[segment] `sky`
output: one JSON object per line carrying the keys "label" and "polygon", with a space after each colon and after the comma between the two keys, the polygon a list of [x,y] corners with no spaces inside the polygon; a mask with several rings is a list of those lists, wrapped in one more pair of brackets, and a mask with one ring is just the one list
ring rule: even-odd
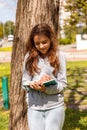
{"label": "sky", "polygon": [[15,22],[16,9],[17,5],[17,0],[0,0],[0,22],[6,23],[5,22],[10,20],[11,21]]}

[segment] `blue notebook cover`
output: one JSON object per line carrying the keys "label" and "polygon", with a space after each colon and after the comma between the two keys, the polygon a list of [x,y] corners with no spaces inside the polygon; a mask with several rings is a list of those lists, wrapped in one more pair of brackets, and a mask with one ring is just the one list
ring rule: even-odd
{"label": "blue notebook cover", "polygon": [[47,88],[49,85],[53,85],[57,84],[57,81],[54,79],[47,81],[43,83]]}

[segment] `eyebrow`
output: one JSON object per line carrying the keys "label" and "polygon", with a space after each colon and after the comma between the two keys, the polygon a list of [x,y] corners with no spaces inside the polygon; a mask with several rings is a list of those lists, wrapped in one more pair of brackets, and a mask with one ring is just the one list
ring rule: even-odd
{"label": "eyebrow", "polygon": [[[42,41],[40,42],[43,43],[48,41],[46,40]],[[36,44],[40,43],[39,41],[35,41]]]}

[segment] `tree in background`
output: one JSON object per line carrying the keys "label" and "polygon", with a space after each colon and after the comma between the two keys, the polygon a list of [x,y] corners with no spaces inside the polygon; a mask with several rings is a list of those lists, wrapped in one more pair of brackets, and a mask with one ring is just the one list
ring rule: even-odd
{"label": "tree in background", "polygon": [[10,21],[7,21],[4,25],[4,31],[5,29],[4,33],[6,33],[3,35],[7,36],[11,34],[12,34],[13,36],[15,27],[14,22]]}
{"label": "tree in background", "polygon": [[75,37],[77,33],[85,33],[83,32],[87,33],[87,1],[85,0],[76,0],[70,1],[72,0],[66,0],[67,5],[66,3],[65,7],[65,11],[67,12],[71,12],[70,13],[69,19],[68,17],[65,21],[64,30],[66,37],[70,38],[72,41],[75,41]]}
{"label": "tree in background", "polygon": [[24,57],[24,53],[26,41],[27,41],[32,27],[39,23],[44,22],[48,24],[53,28],[57,35],[58,29],[58,25],[59,7],[59,0],[22,0],[18,0],[16,16],[16,22],[15,33],[14,38],[12,55],[11,66],[11,78],[10,95],[10,117],[9,126],[9,130],[28,130],[27,123],[27,118],[26,114],[27,112],[27,108],[26,104],[25,99],[26,92],[22,89],[21,85],[22,71],[22,66]]}
{"label": "tree in background", "polygon": [[3,23],[0,23],[0,39],[3,38]]}
{"label": "tree in background", "polygon": [[11,34],[13,35],[15,30],[15,26],[13,21],[7,21],[4,23],[0,23],[0,38],[2,38],[6,37]]}

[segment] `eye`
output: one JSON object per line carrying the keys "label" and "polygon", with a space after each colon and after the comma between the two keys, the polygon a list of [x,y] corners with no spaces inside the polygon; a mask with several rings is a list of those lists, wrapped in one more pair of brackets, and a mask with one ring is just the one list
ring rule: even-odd
{"label": "eye", "polygon": [[48,42],[46,41],[41,42],[44,44],[45,44]]}
{"label": "eye", "polygon": [[39,46],[40,43],[39,42],[35,42],[35,46]]}

